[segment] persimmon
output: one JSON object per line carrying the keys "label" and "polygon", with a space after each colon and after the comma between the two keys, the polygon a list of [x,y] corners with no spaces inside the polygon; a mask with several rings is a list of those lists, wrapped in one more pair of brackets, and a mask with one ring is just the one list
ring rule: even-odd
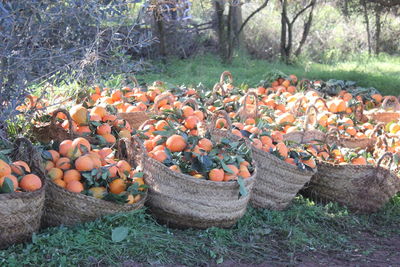
{"label": "persimmon", "polygon": [[[70,148],[72,148],[72,142],[74,141],[70,140],[65,140],[61,142],[59,146],[59,151],[60,155],[64,156],[64,158],[67,154]],[[53,160],[54,162],[54,159]]]}

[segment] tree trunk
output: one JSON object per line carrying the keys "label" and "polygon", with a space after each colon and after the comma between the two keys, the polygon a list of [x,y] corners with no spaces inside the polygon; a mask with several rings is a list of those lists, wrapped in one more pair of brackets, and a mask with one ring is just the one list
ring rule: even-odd
{"label": "tree trunk", "polygon": [[166,57],[167,55],[165,43],[165,34],[163,18],[158,18],[156,14],[154,14],[154,17],[157,29],[158,36],[159,42],[159,50],[161,57],[162,62],[165,64],[166,62]]}
{"label": "tree trunk", "polygon": [[381,26],[381,14],[382,8],[378,5],[375,10],[375,17],[376,15],[375,21],[376,25],[375,40],[375,54],[378,55],[379,55],[380,51],[380,44]]}
{"label": "tree trunk", "polygon": [[295,53],[296,57],[297,57],[300,55],[302,48],[306,41],[310,31],[312,23],[314,9],[316,4],[316,0],[313,0],[311,10],[307,21],[304,26],[304,28],[302,38],[297,49]]}
{"label": "tree trunk", "polygon": [[361,0],[361,3],[363,7],[364,17],[366,25],[367,36],[368,48],[368,52],[370,56],[372,52],[371,41],[370,27],[369,22],[368,12],[366,0]]}
{"label": "tree trunk", "polygon": [[234,45],[239,48],[244,47],[245,41],[244,36],[244,32],[242,31],[239,32],[240,29],[243,22],[242,9],[241,5],[236,5],[232,7],[232,26],[233,32],[234,34],[238,33],[238,36],[234,37],[236,38]]}
{"label": "tree trunk", "polygon": [[219,52],[222,59],[225,60],[225,59],[227,52],[227,46],[226,44],[227,42],[225,30],[224,14],[224,9],[225,5],[224,4],[224,0],[215,0],[214,3],[217,20],[217,28],[218,42]]}
{"label": "tree trunk", "polygon": [[227,32],[226,30],[227,36],[227,52],[224,58],[224,63],[230,64],[232,61],[233,54],[234,50],[234,41],[235,33],[232,31],[234,30],[233,25],[233,20],[234,20],[233,15],[234,11],[234,8],[231,3],[229,6],[227,20]]}
{"label": "tree trunk", "polygon": [[282,7],[281,20],[281,39],[280,44],[281,56],[281,60],[285,62],[287,62],[286,44],[287,26],[287,16],[286,14],[287,0],[281,0]]}

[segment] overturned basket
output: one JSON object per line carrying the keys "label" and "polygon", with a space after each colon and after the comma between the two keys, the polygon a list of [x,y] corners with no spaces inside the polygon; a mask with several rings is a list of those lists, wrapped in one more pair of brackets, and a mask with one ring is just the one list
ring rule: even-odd
{"label": "overturned basket", "polygon": [[[252,176],[243,180],[248,194],[240,197],[239,185],[236,181],[224,182],[218,182],[193,178],[194,177],[173,171],[160,162],[149,157],[143,152],[141,158],[144,167],[144,171],[149,174],[145,180],[149,187],[149,197],[147,203],[154,217],[161,222],[173,227],[184,228],[192,228],[205,229],[211,227],[216,227],[227,228],[232,226],[245,214],[250,195],[254,182],[256,174],[256,169]],[[212,135],[213,140],[225,137],[230,139],[230,135],[225,131],[221,131]],[[141,141],[137,139],[137,143],[141,146],[143,151],[146,151]]]}
{"label": "overturned basket", "polygon": [[[52,182],[48,182],[48,187],[46,191],[45,213],[43,217],[43,222],[45,226],[74,225],[83,222],[92,221],[105,215],[136,210],[143,207],[147,197],[147,191],[139,201],[133,204],[119,204],[78,193],[70,192]],[[126,159],[133,166],[134,159],[131,142],[127,139],[124,140],[127,150],[127,155]]]}
{"label": "overturned basket", "polygon": [[32,173],[34,173],[40,177],[42,181],[42,188],[33,192],[18,192],[6,194],[0,194],[0,249],[16,243],[24,242],[30,239],[33,233],[39,230],[44,207],[46,183],[44,178],[44,174],[40,166],[41,155],[26,138],[20,138],[15,141],[14,148],[12,156],[13,160],[23,160],[28,163],[32,170]]}
{"label": "overturned basket", "polygon": [[334,201],[346,206],[351,210],[362,213],[369,213],[376,212],[400,190],[400,178],[388,169],[381,167],[381,162],[387,157],[391,158],[390,165],[393,161],[393,154],[387,151],[378,161],[377,166],[343,165],[338,165],[320,162],[318,164],[318,172],[312,178],[305,192],[309,196],[317,200],[328,201]]}

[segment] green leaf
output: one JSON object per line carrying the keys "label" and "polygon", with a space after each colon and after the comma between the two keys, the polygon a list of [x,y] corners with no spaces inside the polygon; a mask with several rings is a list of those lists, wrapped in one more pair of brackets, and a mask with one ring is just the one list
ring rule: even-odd
{"label": "green leaf", "polygon": [[113,242],[120,242],[124,240],[128,235],[129,231],[129,228],[125,227],[117,227],[112,230],[112,234],[111,237]]}
{"label": "green leaf", "polygon": [[216,263],[218,264],[222,264],[224,260],[223,256],[221,256],[221,257],[217,259]]}
{"label": "green leaf", "polygon": [[243,178],[239,176],[237,181],[239,185],[239,190],[240,196],[247,196],[248,192],[246,188],[244,183],[244,179]]}
{"label": "green leaf", "polygon": [[54,160],[51,153],[45,150],[43,150],[42,153],[42,158],[49,161],[54,161]]}
{"label": "green leaf", "polygon": [[222,167],[225,171],[231,174],[234,174],[233,170],[232,170],[221,160],[220,160]]}
{"label": "green leaf", "polygon": [[132,177],[143,178],[144,174],[144,172],[137,172],[139,173],[134,173],[136,174]]}
{"label": "green leaf", "polygon": [[0,189],[1,192],[4,193],[10,193],[14,192],[14,185],[11,179],[7,177],[4,180],[2,187]]}

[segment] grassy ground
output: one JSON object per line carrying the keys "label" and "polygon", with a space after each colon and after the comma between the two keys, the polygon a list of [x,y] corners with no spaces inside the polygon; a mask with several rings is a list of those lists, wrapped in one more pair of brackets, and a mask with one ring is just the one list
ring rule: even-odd
{"label": "grassy ground", "polygon": [[[371,243],[367,248],[356,241],[366,235],[380,240],[400,237],[400,195],[391,200],[381,212],[369,216],[352,214],[345,208],[332,204],[324,205],[316,204],[299,196],[286,211],[257,210],[250,207],[247,213],[232,229],[184,230],[174,230],[158,224],[147,212],[141,211],[111,216],[92,222],[68,228],[62,227],[47,229],[35,235],[31,243],[12,246],[8,249],[0,251],[0,266],[40,265],[47,266],[86,265],[107,265],[144,263],[145,264],[172,264],[199,265],[223,263],[272,263],[295,264],[308,255],[326,255],[330,253],[348,259],[353,255],[362,256],[356,260],[367,260],[379,246]],[[373,86],[387,94],[399,94],[400,82],[400,58],[364,59],[332,66],[309,64],[289,66],[281,64],[249,59],[245,57],[237,58],[231,66],[223,66],[211,54],[199,58],[183,61],[172,61],[159,72],[138,76],[140,80],[148,82],[162,80],[175,84],[196,84],[201,82],[210,87],[215,83],[223,70],[231,70],[237,83],[247,83],[254,86],[269,70],[276,69],[312,79],[345,79],[358,81],[361,86]],[[112,230],[120,226],[124,226],[130,229],[127,237],[122,242],[113,242],[111,236]],[[115,79],[105,83],[110,86],[119,84],[122,79]]]}
{"label": "grassy ground", "polygon": [[[233,229],[183,230],[172,230],[158,224],[144,211],[109,216],[99,220],[69,228],[63,227],[48,229],[34,236],[33,243],[24,245],[17,245],[0,252],[0,266],[42,265],[46,266],[87,265],[112,265],[124,263],[171,264],[200,265],[210,263],[234,262],[239,263],[260,263],[264,262],[275,263],[295,264],[298,258],[307,253],[321,252],[348,255],[359,253],[367,255],[374,251],[372,243],[367,250],[352,242],[363,233],[382,238],[400,234],[400,196],[395,198],[379,213],[369,216],[353,215],[344,208],[331,204],[324,206],[299,197],[287,211],[278,211],[258,210],[251,208]],[[111,238],[112,229],[123,226],[130,228],[127,238],[120,242],[113,242]]]}
{"label": "grassy ground", "polygon": [[237,83],[245,83],[254,86],[265,77],[265,74],[271,70],[277,69],[287,74],[294,74],[302,78],[330,80],[328,79],[350,80],[357,81],[360,87],[374,87],[387,95],[389,94],[400,95],[400,57],[381,56],[380,58],[371,58],[360,56],[352,61],[330,65],[324,65],[315,63],[307,62],[298,63],[292,66],[288,66],[279,62],[274,63],[270,63],[263,60],[256,60],[243,56],[235,58],[233,64],[228,66],[221,64],[216,55],[204,55],[194,59],[184,60],[173,60],[165,66],[160,66],[161,72],[137,76],[147,82],[151,82],[155,80],[161,80],[180,85],[184,84],[188,85],[193,84],[195,85],[201,82],[210,87],[219,80],[219,75],[225,70],[231,71]]}

